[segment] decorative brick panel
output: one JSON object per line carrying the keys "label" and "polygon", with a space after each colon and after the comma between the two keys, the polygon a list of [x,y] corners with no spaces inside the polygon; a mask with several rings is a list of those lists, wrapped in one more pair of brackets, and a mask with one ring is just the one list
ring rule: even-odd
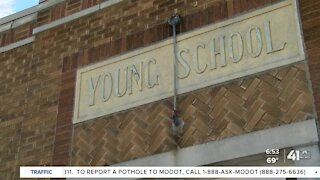
{"label": "decorative brick panel", "polygon": [[17,27],[13,29],[3,32],[0,33],[0,47],[1,47],[14,43],[32,36],[33,26],[34,23],[32,22]]}
{"label": "decorative brick panel", "polygon": [[38,19],[37,26],[41,26],[43,25],[73,14],[81,11],[91,7],[98,4],[102,0],[67,0],[54,6],[40,12],[39,13]]}
{"label": "decorative brick panel", "polygon": [[174,150],[180,148],[222,139],[258,130],[279,126],[281,125],[312,118],[312,98],[309,91],[305,74],[304,63],[300,63],[293,66],[270,71],[261,75],[253,76],[240,80],[234,81],[225,85],[207,88],[183,95],[178,97],[178,108],[185,122],[184,132],[180,138],[174,137],[171,128],[171,120],[172,108],[171,99],[153,103],[135,108],[127,111],[109,116],[99,118],[83,123],[77,124],[74,130],[72,160],[72,165],[108,165],[158,153]]}
{"label": "decorative brick panel", "polygon": [[32,24],[26,24],[21,26],[20,26],[13,30],[14,32],[14,41],[16,42],[18,41],[32,36]]}
{"label": "decorative brick panel", "polygon": [[0,48],[1,47],[11,44],[11,43],[15,41],[13,41],[14,37],[13,32],[12,30],[7,30],[9,31],[2,32],[1,35],[2,36],[1,40],[1,44]]}

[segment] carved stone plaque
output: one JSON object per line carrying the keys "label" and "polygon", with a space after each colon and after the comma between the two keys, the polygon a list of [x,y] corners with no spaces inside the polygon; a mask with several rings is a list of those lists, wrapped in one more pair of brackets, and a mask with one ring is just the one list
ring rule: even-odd
{"label": "carved stone plaque", "polygon": [[[264,71],[274,68],[294,63],[305,59],[301,36],[300,23],[297,12],[295,1],[287,0],[271,6],[218,23],[209,25],[178,36],[177,69],[177,90],[178,94],[184,93]],[[159,43],[108,59],[102,62],[84,67],[78,70],[77,77],[73,124],[124,110],[173,96],[173,80],[173,42],[171,38]]]}

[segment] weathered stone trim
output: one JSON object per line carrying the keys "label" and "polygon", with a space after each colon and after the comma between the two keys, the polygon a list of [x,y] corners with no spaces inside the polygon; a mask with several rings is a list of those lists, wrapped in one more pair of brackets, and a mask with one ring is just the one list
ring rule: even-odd
{"label": "weathered stone trim", "polygon": [[36,20],[37,16],[37,13],[33,13],[33,14],[28,15],[24,17],[18,19],[12,22],[12,27],[11,27],[12,29],[22,25],[30,22]]}
{"label": "weathered stone trim", "polygon": [[97,11],[99,10],[99,5],[95,5],[95,6],[89,8],[71,15],[60,19],[44,25],[33,29],[33,34],[37,34],[38,33],[52,28],[66,23],[87,15]]}
{"label": "weathered stone trim", "polygon": [[16,48],[27,44],[32,43],[35,39],[35,37],[33,36],[31,37],[30,37],[26,39],[24,39],[22,40],[11,44],[0,48],[0,53],[2,53]]}
{"label": "weathered stone trim", "polygon": [[6,31],[10,30],[12,26],[13,22],[9,22],[0,26],[0,33]]}

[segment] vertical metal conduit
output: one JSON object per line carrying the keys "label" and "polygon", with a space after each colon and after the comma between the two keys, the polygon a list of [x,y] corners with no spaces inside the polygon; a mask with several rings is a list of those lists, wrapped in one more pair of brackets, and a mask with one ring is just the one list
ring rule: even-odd
{"label": "vertical metal conduit", "polygon": [[177,135],[181,134],[184,123],[182,119],[183,118],[179,118],[177,112],[177,89],[176,85],[177,79],[177,46],[176,27],[179,23],[180,25],[181,19],[179,15],[172,15],[168,20],[168,24],[172,26],[173,30],[173,51],[174,55],[173,62],[173,106],[172,125],[173,133]]}

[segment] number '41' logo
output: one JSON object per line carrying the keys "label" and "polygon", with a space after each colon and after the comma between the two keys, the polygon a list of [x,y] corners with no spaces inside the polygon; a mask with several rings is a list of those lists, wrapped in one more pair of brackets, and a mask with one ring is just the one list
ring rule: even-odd
{"label": "number '41' logo", "polygon": [[300,160],[300,151],[298,150],[291,150],[289,154],[287,155],[287,159],[291,160],[296,161]]}

